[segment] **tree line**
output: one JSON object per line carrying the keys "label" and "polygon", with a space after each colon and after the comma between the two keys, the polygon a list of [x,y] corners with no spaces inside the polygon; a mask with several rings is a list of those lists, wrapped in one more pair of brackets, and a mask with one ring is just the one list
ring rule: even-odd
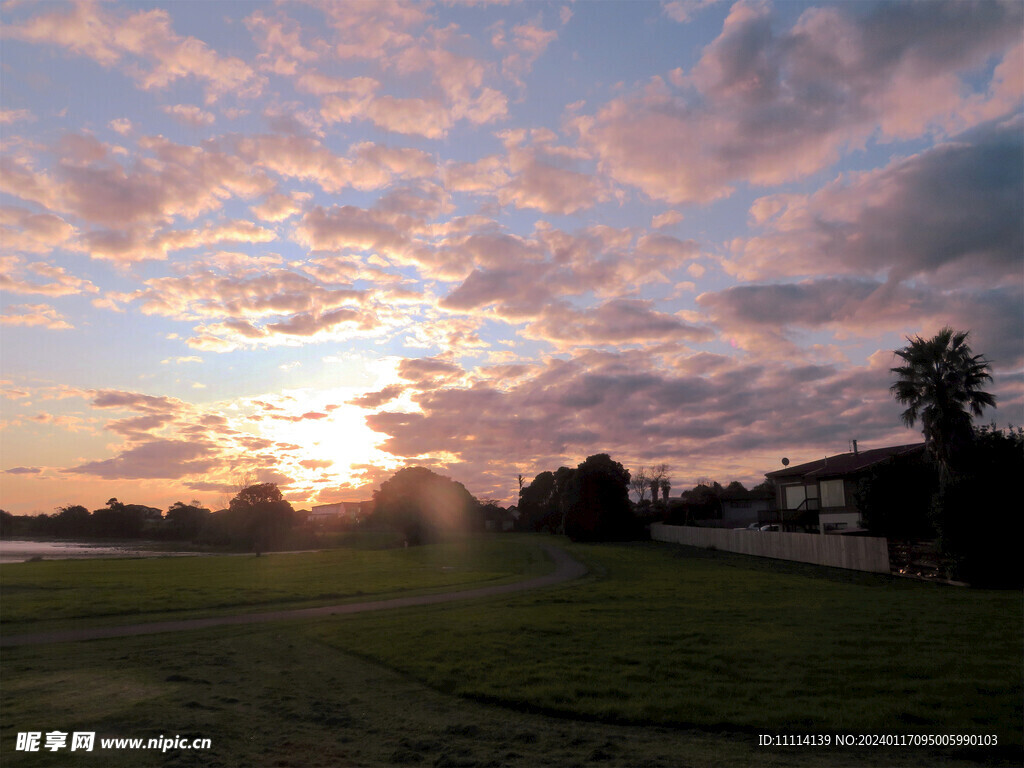
{"label": "tree line", "polygon": [[575,468],[561,467],[554,471],[544,471],[537,475],[531,483],[520,490],[518,509],[519,515],[518,522],[520,529],[536,531],[547,530],[554,533],[563,533],[575,541],[620,540],[635,538],[641,534],[642,525],[629,500],[631,473],[606,453],[591,455]]}
{"label": "tree line", "polygon": [[287,542],[300,519],[274,483],[250,485],[240,490],[224,510],[213,512],[194,500],[189,503],[177,502],[169,507],[165,516],[159,508],[138,504],[126,504],[115,498],[108,500],[107,505],[91,512],[84,506],[75,504],[61,507],[52,515],[16,516],[0,510],[0,536],[7,537],[17,536],[71,539],[147,539],[190,542],[198,544],[256,551],[277,547]]}

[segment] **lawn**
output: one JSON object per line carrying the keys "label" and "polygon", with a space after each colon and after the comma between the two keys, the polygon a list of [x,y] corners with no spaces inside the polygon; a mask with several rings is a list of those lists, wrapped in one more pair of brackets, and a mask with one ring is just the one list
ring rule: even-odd
{"label": "lawn", "polygon": [[350,602],[390,596],[445,591],[520,579],[550,570],[550,564],[536,544],[523,540],[512,546],[493,538],[478,538],[421,547],[378,550],[343,548],[311,553],[119,559],[61,560],[0,565],[0,626],[7,635],[60,627],[202,616],[220,613],[237,613],[274,608]]}
{"label": "lawn", "polygon": [[[581,546],[558,541],[593,570],[585,579],[540,591],[466,603],[271,625],[4,650],[0,691],[0,764],[65,765],[60,755],[11,753],[15,732],[27,730],[94,730],[105,736],[144,737],[179,734],[214,739],[210,754],[179,752],[146,762],[128,752],[75,756],[74,765],[370,766],[385,765],[761,765],[1021,765],[1021,632],[1024,624],[1019,593],[958,589],[654,543]],[[757,747],[758,734],[997,734],[1001,747],[975,750]],[[539,568],[535,537],[490,539],[486,551],[506,566],[490,570],[477,561],[477,573],[509,573],[509,559],[525,568]],[[431,562],[436,570],[439,553],[394,554]],[[291,594],[308,595],[296,574]]]}
{"label": "lawn", "polygon": [[569,552],[589,562],[596,576],[585,582],[472,606],[454,605],[310,625],[306,632],[330,645],[405,672],[441,691],[523,709],[606,721],[745,732],[882,734],[887,733],[997,734],[1002,745],[1020,745],[1022,661],[1019,644],[1024,623],[1019,593],[960,589],[653,543],[615,546],[568,546]]}

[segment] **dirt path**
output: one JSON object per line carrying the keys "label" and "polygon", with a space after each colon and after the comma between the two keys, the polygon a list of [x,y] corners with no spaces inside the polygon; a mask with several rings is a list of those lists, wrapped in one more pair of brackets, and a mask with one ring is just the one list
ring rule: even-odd
{"label": "dirt path", "polygon": [[587,571],[586,567],[557,546],[541,545],[556,566],[555,570],[547,575],[513,583],[452,592],[301,609],[295,609],[204,618],[103,627],[61,630],[17,635],[0,638],[0,647],[6,647],[101,639],[183,631],[230,625],[254,624],[293,619],[303,619],[406,607],[428,605],[493,596],[546,587],[582,577]]}

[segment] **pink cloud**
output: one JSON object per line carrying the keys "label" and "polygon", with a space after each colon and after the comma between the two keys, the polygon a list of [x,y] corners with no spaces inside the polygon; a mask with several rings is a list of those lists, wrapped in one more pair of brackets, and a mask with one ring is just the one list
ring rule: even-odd
{"label": "pink cloud", "polygon": [[447,371],[444,378],[417,381],[419,413],[385,412],[367,415],[367,423],[384,437],[384,447],[399,456],[455,456],[444,464],[475,479],[471,490],[505,499],[512,489],[511,478],[517,469],[529,477],[542,470],[574,464],[595,451],[606,450],[629,467],[664,460],[675,467],[674,484],[683,485],[696,479],[688,474],[699,472],[727,479],[757,479],[797,444],[816,452],[843,452],[850,434],[867,444],[915,439],[900,426],[898,408],[889,395],[889,359],[880,354],[866,366],[843,369],[828,365],[759,366],[705,353],[678,356],[674,372],[659,366],[657,356],[637,351],[587,352],[566,359],[551,359],[525,377],[489,379],[483,369],[461,378],[458,371]]}
{"label": "pink cloud", "polygon": [[689,324],[674,315],[657,311],[651,301],[615,299],[592,309],[580,310],[564,305],[546,305],[537,320],[527,325],[525,332],[527,336],[552,342],[562,348],[580,345],[614,345],[618,347],[633,344],[646,344],[685,340],[692,341],[710,341],[716,336],[709,328]]}
{"label": "pink cloud", "polygon": [[152,439],[121,452],[111,459],[87,462],[61,471],[66,474],[87,475],[108,478],[141,479],[176,479],[205,473],[217,465],[216,450],[210,445],[195,442],[165,439]]}
{"label": "pink cloud", "polygon": [[912,157],[891,162],[886,168],[840,178],[811,195],[778,195],[756,201],[751,214],[761,233],[736,245],[736,257],[725,264],[728,270],[749,279],[806,274],[854,273],[863,275],[886,274],[894,279],[921,278],[935,284],[962,285],[964,281],[988,283],[1017,278],[1024,239],[1017,215],[1024,206],[1018,170],[1024,162],[1024,146],[1019,122],[1012,121],[1004,127],[977,131]]}
{"label": "pink cloud", "polygon": [[166,106],[162,108],[164,112],[184,124],[194,128],[206,127],[212,125],[216,119],[214,115],[194,105],[180,105]]}
{"label": "pink cloud", "polygon": [[67,322],[63,315],[50,305],[42,304],[7,305],[4,315],[0,315],[0,324],[14,326],[39,327],[51,330],[68,330],[74,327]]}
{"label": "pink cloud", "polygon": [[618,181],[640,188],[647,196],[672,203],[707,202],[729,195],[739,180],[758,185],[774,185],[809,175],[834,163],[844,149],[861,146],[880,131],[881,139],[914,137],[930,129],[952,130],[965,127],[964,117],[977,113],[973,96],[964,96],[968,81],[990,56],[1007,56],[1021,26],[1021,6],[991,3],[980,9],[959,3],[889,4],[855,16],[840,8],[808,9],[789,32],[776,33],[769,5],[735,3],[721,33],[690,73],[672,72],[672,85],[657,77],[641,92],[612,100],[593,115],[573,120],[584,144],[598,156],[602,169]]}
{"label": "pink cloud", "polygon": [[409,244],[407,238],[392,226],[379,214],[349,205],[327,209],[316,206],[305,215],[296,232],[299,241],[313,250],[344,250],[349,249],[363,251],[402,252]]}
{"label": "pink cloud", "polygon": [[0,210],[0,232],[3,250],[25,253],[47,253],[71,240],[77,231],[73,226],[58,216],[48,213],[33,213],[25,209],[3,206]]}
{"label": "pink cloud", "polygon": [[37,14],[21,21],[8,23],[6,33],[17,39],[54,45],[66,49],[72,53],[90,58],[105,67],[124,66],[125,71],[144,89],[163,88],[182,78],[195,78],[206,86],[208,103],[227,93],[244,96],[258,95],[262,84],[251,68],[237,57],[221,57],[205,43],[193,37],[182,37],[173,31],[168,13],[159,9],[141,11],[125,16],[92,2],[74,4],[70,9]]}
{"label": "pink cloud", "polygon": [[[27,263],[18,256],[0,258],[0,289],[15,293],[44,295],[53,297],[92,293],[96,293],[100,290],[90,281],[70,275],[64,268],[45,262],[33,262]],[[40,277],[45,282],[39,282]]]}

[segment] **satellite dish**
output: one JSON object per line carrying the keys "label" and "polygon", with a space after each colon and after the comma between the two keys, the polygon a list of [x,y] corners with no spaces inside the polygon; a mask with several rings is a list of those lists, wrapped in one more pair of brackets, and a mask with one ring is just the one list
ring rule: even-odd
{"label": "satellite dish", "polygon": [[783,466],[787,466],[790,464],[790,460],[788,458],[784,457],[783,457],[781,461],[783,465]]}

